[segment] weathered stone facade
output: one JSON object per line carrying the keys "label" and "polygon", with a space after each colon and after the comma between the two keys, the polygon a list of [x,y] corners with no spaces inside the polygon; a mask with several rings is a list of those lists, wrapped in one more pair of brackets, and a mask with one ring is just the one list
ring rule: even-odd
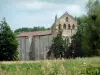
{"label": "weathered stone facade", "polygon": [[55,22],[52,27],[52,34],[56,35],[59,29],[63,30],[62,31],[62,36],[70,39],[72,35],[76,33],[77,29],[77,22],[74,17],[73,17],[66,12],[66,13],[62,15],[58,20],[56,15],[55,20]]}
{"label": "weathered stone facade", "polygon": [[46,55],[49,50],[49,48],[52,43],[53,36],[54,37],[57,35],[58,31],[58,30],[62,30],[62,35],[64,38],[68,38],[71,43],[71,36],[77,32],[77,22],[74,17],[73,17],[66,12],[65,14],[64,14],[59,18],[58,19],[56,15],[55,17],[55,21],[53,25],[52,26],[50,31],[44,31],[30,32],[26,32],[20,34],[20,36],[19,34],[17,38],[19,42],[19,54],[20,60],[39,60],[46,59],[46,56],[48,55]]}

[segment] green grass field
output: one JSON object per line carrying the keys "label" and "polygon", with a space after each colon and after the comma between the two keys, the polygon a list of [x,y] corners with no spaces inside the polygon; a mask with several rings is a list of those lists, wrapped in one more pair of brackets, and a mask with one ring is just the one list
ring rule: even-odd
{"label": "green grass field", "polygon": [[0,75],[100,75],[100,57],[95,57],[91,58],[78,58],[74,59],[58,60],[52,60],[36,61],[24,61],[8,62],[0,62]]}

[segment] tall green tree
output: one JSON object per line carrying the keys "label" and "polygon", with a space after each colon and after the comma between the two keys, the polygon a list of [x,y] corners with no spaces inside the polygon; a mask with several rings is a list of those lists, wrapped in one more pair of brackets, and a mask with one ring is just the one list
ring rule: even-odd
{"label": "tall green tree", "polygon": [[48,52],[48,56],[49,55],[53,54],[55,58],[63,58],[65,54],[66,49],[65,48],[66,45],[64,44],[66,44],[64,39],[62,37],[62,32],[60,30],[59,32],[55,38],[53,39],[52,44],[50,47],[50,51]]}
{"label": "tall green tree", "polygon": [[72,38],[71,45],[69,46],[67,54],[68,54],[68,57],[75,57],[73,58],[78,57],[84,57],[85,53],[84,55],[84,51],[82,47],[82,34],[78,31]]}
{"label": "tall green tree", "polygon": [[67,54],[67,57],[75,57],[73,58],[77,57],[81,57],[85,56],[84,51],[82,47],[82,36],[85,30],[86,20],[87,17],[84,15],[75,19],[77,19],[77,30],[76,34],[75,34],[71,37],[72,41],[71,39],[71,44],[69,46],[68,50],[66,54]]}
{"label": "tall green tree", "polygon": [[6,61],[17,60],[18,58],[18,50],[17,52],[18,43],[14,34],[11,30],[6,21],[4,17],[3,21],[0,22],[0,61]]}
{"label": "tall green tree", "polygon": [[100,7],[100,3],[99,0],[89,0],[88,4],[87,5],[87,12],[88,10],[87,15],[87,19],[86,24],[87,24],[85,28],[86,28],[86,30],[83,34],[83,42],[82,42],[84,50],[85,50],[86,56],[99,56],[100,54],[100,9],[99,11]]}

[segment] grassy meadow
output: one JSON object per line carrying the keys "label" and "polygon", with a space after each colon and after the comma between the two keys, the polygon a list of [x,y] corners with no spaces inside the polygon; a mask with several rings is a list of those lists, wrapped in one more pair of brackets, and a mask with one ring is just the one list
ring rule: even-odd
{"label": "grassy meadow", "polygon": [[63,60],[65,59],[59,60],[60,59],[56,60],[52,60],[36,61],[22,61],[6,62],[0,62],[0,75],[100,75],[100,57],[95,57],[91,58],[83,58],[69,59]]}

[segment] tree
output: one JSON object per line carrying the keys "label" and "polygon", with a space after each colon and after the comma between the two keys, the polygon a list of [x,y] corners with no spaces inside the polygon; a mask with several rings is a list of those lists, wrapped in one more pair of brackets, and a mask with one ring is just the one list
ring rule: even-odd
{"label": "tree", "polygon": [[28,28],[26,27],[17,29],[13,32],[17,35],[20,34],[22,32],[28,32],[39,31],[43,31],[51,29],[49,28],[41,27],[37,26],[39,27]]}
{"label": "tree", "polygon": [[[68,51],[70,52],[67,54],[71,54],[68,56],[72,56],[71,55],[75,57],[78,56],[82,55],[83,53],[83,56],[100,56],[100,35],[99,37],[100,33],[100,17],[99,12],[100,14],[99,6],[100,8],[100,4],[99,0],[89,0],[88,4],[87,5],[87,15],[84,15],[78,18],[77,17],[78,25],[78,30],[76,34],[72,37],[72,42],[70,46]],[[74,55],[73,53],[74,51]]]}
{"label": "tree", "polygon": [[1,20],[0,27],[0,61],[6,61],[17,60],[18,58],[18,50],[17,52],[18,43],[13,32],[12,32],[5,19],[5,17],[2,22]]}
{"label": "tree", "polygon": [[75,34],[71,37],[72,41],[71,39],[71,44],[69,45],[67,53],[66,52],[67,57],[75,57],[73,58],[77,57],[81,57],[85,56],[84,51],[82,47],[82,37],[85,30],[86,20],[87,17],[84,15],[75,19],[77,19],[77,30],[76,34]]}
{"label": "tree", "polygon": [[60,30],[59,32],[55,38],[53,39],[52,44],[50,47],[50,51],[48,53],[49,57],[52,53],[53,54],[55,58],[63,58],[66,50],[65,47],[65,45],[66,47],[65,42],[62,37],[62,32]]}
{"label": "tree", "polygon": [[22,32],[30,32],[34,30],[31,28],[20,28],[18,29],[17,29],[13,32],[17,35],[20,34]]}
{"label": "tree", "polygon": [[87,15],[87,19],[86,24],[87,22],[86,30],[83,34],[83,43],[82,41],[83,47],[85,51],[86,56],[100,56],[100,12],[99,7],[100,9],[100,4],[99,0],[89,0],[88,4],[87,5],[87,12],[88,10]]}
{"label": "tree", "polygon": [[84,51],[82,47],[82,33],[81,35],[80,31],[76,31],[78,32],[74,35],[72,37],[71,45],[69,46],[67,54],[67,57],[75,57],[73,58],[78,57],[83,57],[84,55]]}

